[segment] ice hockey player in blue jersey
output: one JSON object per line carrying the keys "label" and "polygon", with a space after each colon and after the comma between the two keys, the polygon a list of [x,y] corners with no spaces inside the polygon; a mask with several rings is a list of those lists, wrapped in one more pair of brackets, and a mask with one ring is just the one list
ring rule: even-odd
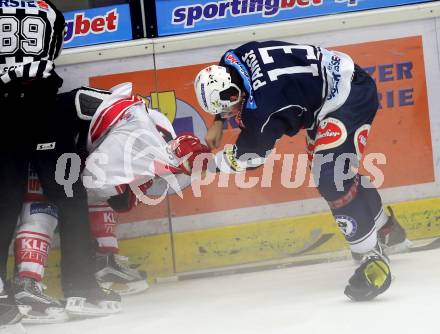
{"label": "ice hockey player in blue jersey", "polygon": [[[375,81],[346,54],[311,45],[299,45],[278,41],[250,42],[227,52],[222,56],[219,65],[212,65],[199,72],[194,82],[197,99],[204,111],[216,117],[206,136],[206,141],[211,148],[218,147],[222,136],[224,120],[232,116],[238,120],[241,131],[233,149],[224,149],[215,155],[217,170],[234,174],[264,164],[264,159],[274,147],[277,140],[284,135],[295,136],[302,128],[307,130],[307,151],[318,191],[327,202],[338,225],[343,232],[353,254],[360,259],[360,264],[346,286],[345,295],[354,300],[369,300],[386,291],[391,283],[391,273],[388,259],[382,249],[406,242],[406,234],[391,212],[389,217],[384,211],[379,193],[371,184],[366,184],[357,173],[347,179],[346,174],[361,158],[370,127],[379,106]],[[343,160],[343,176],[335,167],[337,158],[344,154],[350,154],[356,158]]]}

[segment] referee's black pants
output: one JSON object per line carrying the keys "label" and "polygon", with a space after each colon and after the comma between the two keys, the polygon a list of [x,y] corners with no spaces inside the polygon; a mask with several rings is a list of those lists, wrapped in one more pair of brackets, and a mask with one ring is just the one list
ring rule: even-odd
{"label": "referee's black pants", "polygon": [[69,197],[66,193],[63,185],[56,182],[55,175],[58,158],[64,153],[76,153],[74,138],[73,124],[68,124],[62,110],[56,109],[56,95],[62,80],[55,74],[47,79],[36,79],[32,81],[14,83],[0,86],[0,235],[0,275],[5,280],[8,251],[23,201],[28,173],[28,163],[32,164],[38,175],[45,194],[51,202],[58,207],[62,257],[61,262],[62,283],[64,290],[86,289],[96,285],[94,274],[94,250],[89,227],[86,191],[79,178],[72,184],[73,196]]}

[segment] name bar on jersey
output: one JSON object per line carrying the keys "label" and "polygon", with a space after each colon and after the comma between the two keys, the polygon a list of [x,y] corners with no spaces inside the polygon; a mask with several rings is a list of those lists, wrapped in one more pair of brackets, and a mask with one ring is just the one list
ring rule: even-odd
{"label": "name bar on jersey", "polygon": [[183,6],[181,0],[156,0],[156,8],[159,36],[173,35],[194,32],[236,27],[310,17],[380,8],[426,2],[431,0],[392,0],[372,1],[350,0],[224,0],[220,1],[204,0],[187,0]]}
{"label": "name bar on jersey", "polygon": [[68,48],[84,46],[104,43],[131,40],[132,36],[130,9],[127,3],[122,5],[109,6],[98,8],[68,12],[64,13],[66,21],[66,35],[64,41],[64,48]]}
{"label": "name bar on jersey", "polygon": [[13,0],[0,0],[0,8],[37,8],[42,9],[44,10],[49,8],[48,4],[44,1],[33,1]]}

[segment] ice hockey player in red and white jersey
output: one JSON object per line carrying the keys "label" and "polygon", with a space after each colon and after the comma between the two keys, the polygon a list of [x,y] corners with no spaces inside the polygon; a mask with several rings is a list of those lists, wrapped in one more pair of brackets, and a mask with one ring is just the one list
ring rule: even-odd
{"label": "ice hockey player in red and white jersey", "polygon": [[[129,264],[124,257],[118,255],[119,250],[116,229],[115,211],[124,212],[131,210],[139,201],[135,193],[153,201],[157,200],[163,192],[157,190],[166,182],[177,192],[182,184],[188,184],[194,159],[200,154],[209,152],[208,148],[196,137],[192,135],[177,136],[169,120],[158,111],[147,109],[143,100],[132,95],[132,85],[127,83],[116,86],[110,91],[106,91],[83,87],[68,93],[60,94],[59,105],[66,110],[71,109],[72,122],[77,130],[79,151],[84,152],[82,178],[88,192],[89,202],[89,216],[92,235],[96,243],[97,280],[105,287],[114,289],[114,283],[120,288],[116,291],[122,294],[136,293],[147,289],[146,273]],[[38,283],[42,281],[45,265],[57,223],[57,210],[52,204],[47,202],[35,174],[30,171],[26,203],[23,207],[15,243],[16,266],[17,270],[16,279],[31,279]],[[64,316],[58,308],[45,301],[49,306],[37,315],[28,315],[24,320],[30,322],[52,322],[65,321]],[[103,314],[99,310],[83,308],[68,300],[66,308],[68,314],[92,316]],[[58,302],[40,291],[38,298]]]}

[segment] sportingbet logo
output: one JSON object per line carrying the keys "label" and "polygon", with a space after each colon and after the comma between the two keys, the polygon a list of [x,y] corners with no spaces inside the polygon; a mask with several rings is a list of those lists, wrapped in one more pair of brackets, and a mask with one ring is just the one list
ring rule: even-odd
{"label": "sportingbet logo", "polygon": [[66,23],[66,33],[64,41],[67,43],[71,41],[76,37],[81,36],[86,36],[90,34],[101,34],[107,32],[113,32],[117,31],[119,18],[119,14],[117,9],[113,9],[102,16],[86,17],[86,12],[80,12],[76,13],[73,20],[68,20]]}
{"label": "sportingbet logo", "polygon": [[[209,20],[222,19],[228,16],[236,17],[255,14],[259,14],[265,17],[271,17],[276,15],[283,10],[292,10],[296,8],[303,8],[311,6],[321,6],[325,0],[228,0],[226,1],[210,2],[206,4],[197,4],[186,6],[181,6],[174,9],[172,23],[176,25],[184,24],[185,28],[189,28],[194,27],[197,22],[204,20]],[[351,0],[343,0],[351,2]]]}

